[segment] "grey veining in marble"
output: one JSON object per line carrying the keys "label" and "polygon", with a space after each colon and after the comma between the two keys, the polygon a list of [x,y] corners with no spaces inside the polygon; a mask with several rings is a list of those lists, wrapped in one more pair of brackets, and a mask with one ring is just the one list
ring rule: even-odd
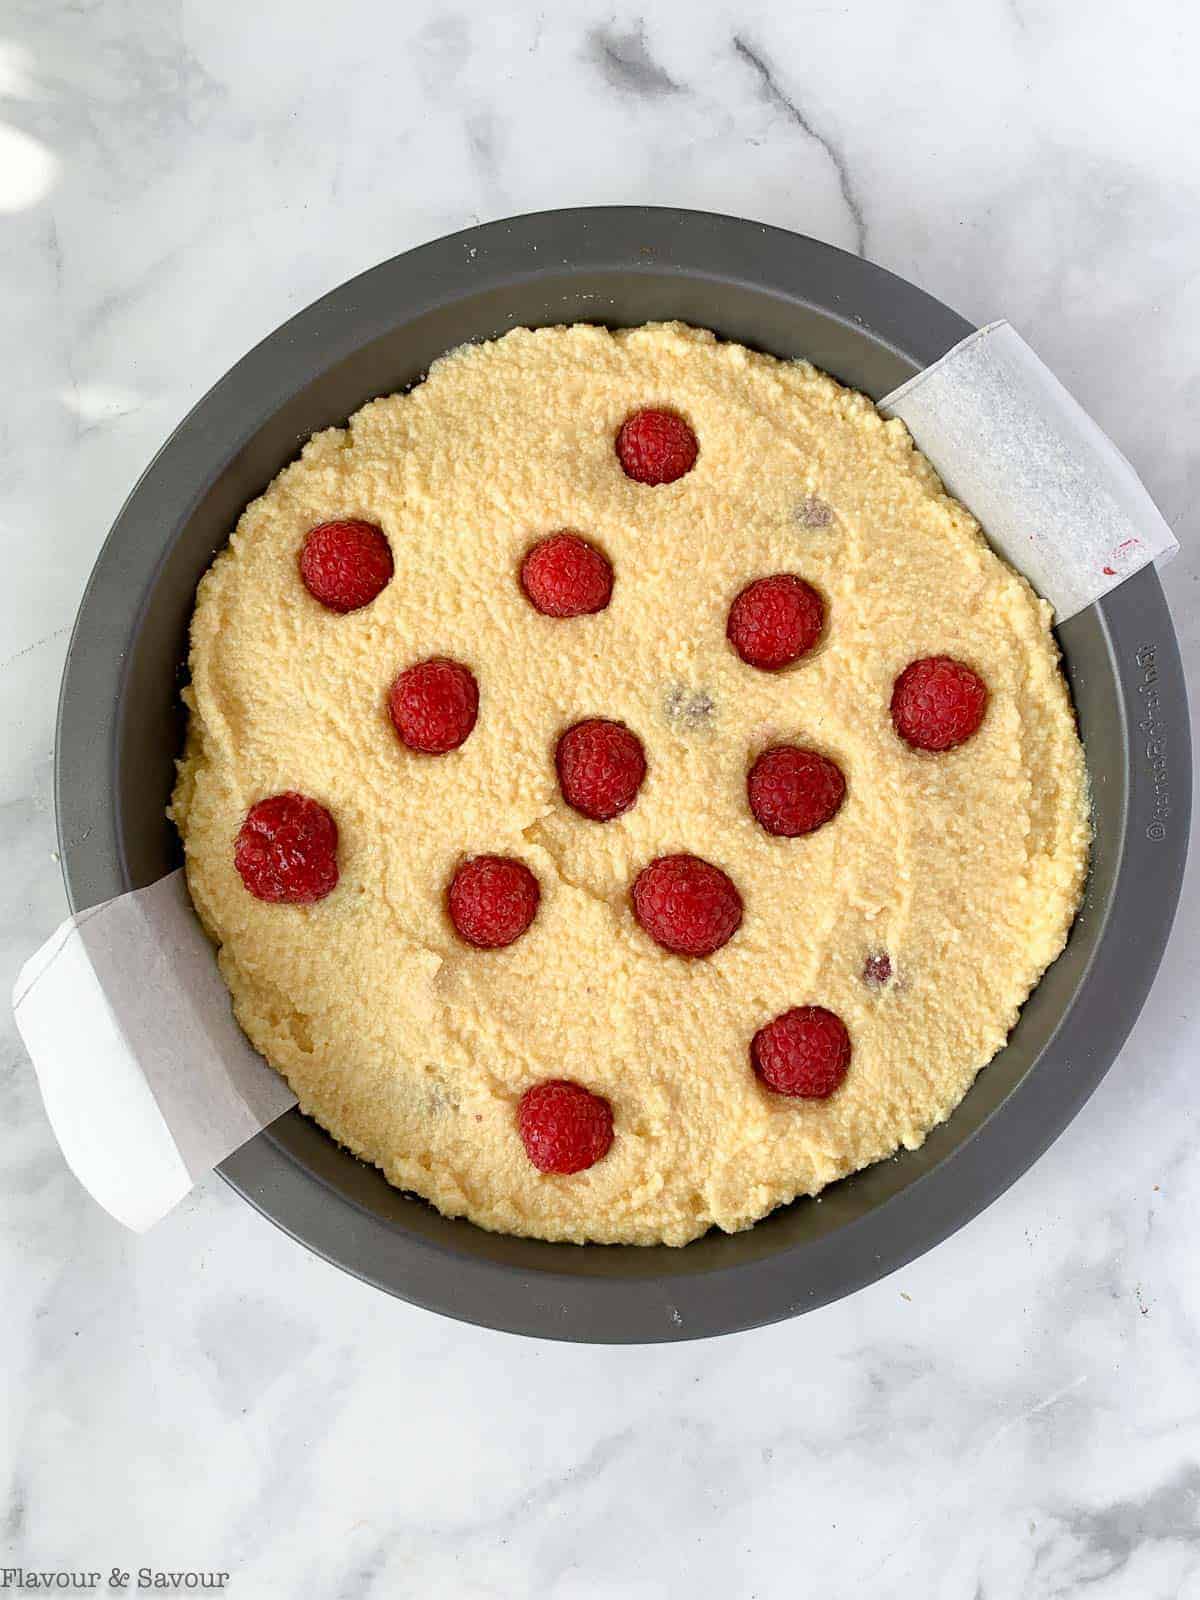
{"label": "grey veining in marble", "polygon": [[[1196,1275],[1198,906],[1191,891],[1153,996],[1116,1068],[1078,1120],[1024,1180],[954,1239],[893,1278],[797,1323],[699,1346],[614,1351],[538,1345],[453,1325],[388,1300],[309,1257],[212,1180],[146,1239],[128,1237],[81,1194],[54,1147],[11,1023],[2,1023],[2,1566],[226,1568],[235,1595],[561,1597],[918,1595],[933,1600],[1200,1600],[1200,1289]],[[1190,664],[1198,664],[1200,182],[1195,113],[1200,21],[1188,3],[1044,0],[782,6],[760,1],[626,5],[233,4],[228,0],[11,0],[0,14],[0,550],[0,846],[0,959],[6,980],[63,913],[49,796],[54,697],[67,634],[90,562],[135,475],[188,406],[260,336],[317,295],[378,259],[474,220],[553,205],[648,201],[743,213],[862,251],[978,319],[1007,314],[1137,465],[1185,547],[1165,577]]]}

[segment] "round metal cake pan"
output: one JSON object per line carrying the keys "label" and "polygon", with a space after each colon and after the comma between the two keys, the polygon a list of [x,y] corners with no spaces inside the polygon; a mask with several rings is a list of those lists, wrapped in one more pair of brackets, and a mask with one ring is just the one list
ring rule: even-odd
{"label": "round metal cake pan", "polygon": [[[183,731],[178,696],[195,585],[246,506],[317,429],[342,422],[366,400],[414,385],[442,351],[519,326],[590,321],[620,326],[676,317],[782,357],[803,357],[878,399],[968,334],[971,325],[928,295],[871,264],[810,239],[735,218],[658,208],[601,208],[541,213],[470,229],[399,256],[332,292],[268,337],[209,392],[165,443],[124,506],[89,580],[69,649],[60,699],[55,778],[59,842],[68,895],[75,910],[149,883],[180,863],[179,841],[164,815]],[[294,1110],[229,1158],[220,1169],[233,1188],[300,1242],[384,1290],[459,1319],[528,1335],[603,1343],[697,1338],[783,1319],[847,1294],[908,1262],[978,1214],[1049,1146],[1107,1072],[1146,998],[1168,935],[1180,887],[1187,840],[1191,768],[1184,680],[1170,617],[1156,574],[1148,568],[1057,630],[1088,756],[1096,836],[1087,895],[1066,949],[1031,996],[1010,1039],[952,1115],[921,1147],[830,1186],[818,1203],[801,1199],[737,1236],[714,1233],[681,1249],[560,1245],[490,1234],[396,1191]]]}

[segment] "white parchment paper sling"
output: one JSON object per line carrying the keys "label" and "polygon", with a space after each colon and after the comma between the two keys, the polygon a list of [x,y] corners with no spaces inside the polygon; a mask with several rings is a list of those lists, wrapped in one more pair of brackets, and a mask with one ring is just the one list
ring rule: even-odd
{"label": "white parchment paper sling", "polygon": [[[49,1118],[69,1164],[85,1187],[117,1219],[140,1232],[166,1213],[201,1176],[296,1102],[288,1086],[253,1049],[236,1024],[211,948],[190,905],[181,871],[151,886],[83,912],[65,922],[20,972],[13,1000],[17,1023],[34,1064]],[[984,327],[879,404],[882,413],[902,419],[947,486],[978,517],[993,545],[1054,605],[1059,621],[1072,616],[1153,559],[1165,559],[1179,547],[1130,464],[1006,322]]]}
{"label": "white parchment paper sling", "polygon": [[233,1018],[230,998],[179,869],[145,889],[113,899],[67,920],[20,972],[14,994],[15,1019],[35,1067],[46,1110],[66,1159],[80,1181],[113,1216],[132,1229],[144,1231],[174,1206],[198,1179],[297,1101],[287,1084],[255,1051]]}
{"label": "white parchment paper sling", "polygon": [[1179,549],[1173,534],[1129,462],[1009,324],[1000,320],[981,329],[879,403],[882,414],[901,418],[950,491],[977,516],[991,543],[1055,607],[1056,621],[1064,621],[1095,601],[1152,560],[1166,560]]}

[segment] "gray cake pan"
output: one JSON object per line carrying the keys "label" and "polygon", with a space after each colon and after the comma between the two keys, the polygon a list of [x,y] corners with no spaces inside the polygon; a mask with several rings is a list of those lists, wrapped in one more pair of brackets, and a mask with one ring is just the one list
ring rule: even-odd
{"label": "gray cake pan", "polygon": [[[813,240],[735,218],[666,209],[620,207],[547,212],[477,227],[398,256],[327,295],[263,341],[222,379],[175,430],[132,493],[100,554],[79,610],[61,688],[55,774],[58,829],[67,894],[76,910],[152,881],[180,863],[179,842],[164,816],[182,731],[178,697],[195,586],[241,513],[313,431],[343,421],[367,399],[414,385],[443,350],[514,327],[584,320],[622,326],[676,317],[785,358],[802,356],[877,399],[940,356],[971,329],[955,312],[878,267]],[[1185,686],[1170,616],[1156,575],[1149,568],[1058,630],[1093,782],[1095,842],[1088,893],[1066,949],[1029,1000],[1007,1045],[920,1150],[874,1166],[731,1237],[715,1233],[682,1249],[549,1244],[490,1234],[394,1190],[294,1110],[222,1163],[222,1176],[254,1206],[313,1251],[392,1294],[465,1321],[540,1337],[601,1342],[688,1340],[784,1319],[849,1293],[908,1262],[975,1216],[1029,1167],[1074,1116],[1112,1063],[1147,995],[1167,938],[1180,888],[1188,834],[1191,770]]]}

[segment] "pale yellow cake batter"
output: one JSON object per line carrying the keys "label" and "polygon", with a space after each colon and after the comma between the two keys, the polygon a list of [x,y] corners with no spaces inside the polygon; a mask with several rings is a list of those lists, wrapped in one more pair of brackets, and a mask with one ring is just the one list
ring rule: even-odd
{"label": "pale yellow cake batter", "polygon": [[[303,1110],[397,1185],[488,1228],[558,1239],[682,1244],[714,1225],[739,1230],[778,1205],[925,1138],[1003,1043],[1029,990],[1061,949],[1081,894],[1089,842],[1083,757],[1044,602],[986,546],[972,517],[947,495],[901,425],[805,363],[781,363],[678,324],[614,334],[589,326],[528,331],[451,353],[413,393],[368,403],[345,428],[321,432],[248,510],[200,587],[192,630],[189,742],[172,807],[187,850],[188,881],[247,1035],[296,1090]],[[340,828],[338,888],[314,906],[262,904],[245,890],[233,865],[234,838],[255,800],[291,788],[320,800]],[[746,905],[742,929],[710,960],[666,955],[633,920],[627,891],[642,865],[669,852],[693,852],[725,869]],[[728,604],[752,578],[794,571],[827,596],[828,630],[818,654],[777,676],[745,666],[724,638]],[[557,790],[552,752],[566,726],[593,715],[623,721],[643,739],[650,770],[634,809],[602,825],[567,810]],[[825,1102],[775,1097],[752,1075],[747,1048],[756,1029],[789,1006],[831,1008],[848,1026],[854,1054],[845,1083]],[[916,656],[958,656],[985,678],[991,698],[981,730],[958,750],[914,753],[893,732],[888,709],[894,677]],[[768,837],[746,807],[745,772],[768,743],[809,744],[835,758],[847,776],[847,800],[832,823],[799,840]],[[514,1115],[521,1092],[543,1078],[573,1078],[612,1102],[615,1138],[607,1157],[576,1176],[541,1175],[525,1157]],[[478,952],[457,940],[444,909],[445,884],[464,855],[516,854],[538,875],[543,899],[532,929],[508,949]],[[464,661],[480,681],[479,724],[461,749],[439,758],[406,751],[387,720],[386,691],[400,668],[434,654]],[[310,527],[341,516],[381,524],[394,552],[395,578],[372,605],[345,616],[326,611],[300,585],[297,554]],[[536,538],[572,528],[607,552],[617,577],[608,610],[568,622],[536,614],[516,581],[519,561]],[[672,485],[648,487],[625,478],[613,448],[621,422],[644,405],[677,410],[701,444],[695,469]],[[894,974],[883,987],[863,981],[865,958],[886,951]]]}

